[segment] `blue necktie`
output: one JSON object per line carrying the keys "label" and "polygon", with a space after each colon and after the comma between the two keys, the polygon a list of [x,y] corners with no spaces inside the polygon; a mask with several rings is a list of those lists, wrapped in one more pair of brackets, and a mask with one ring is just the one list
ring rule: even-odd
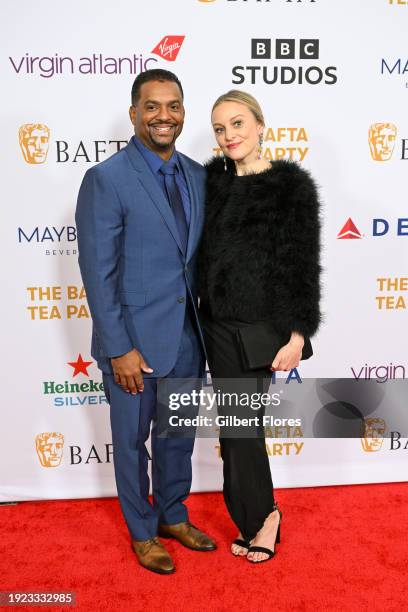
{"label": "blue necktie", "polygon": [[176,182],[176,162],[167,162],[160,167],[160,171],[164,176],[165,186],[169,202],[174,215],[184,256],[186,253],[188,234],[188,230],[185,213],[182,200],[181,195]]}

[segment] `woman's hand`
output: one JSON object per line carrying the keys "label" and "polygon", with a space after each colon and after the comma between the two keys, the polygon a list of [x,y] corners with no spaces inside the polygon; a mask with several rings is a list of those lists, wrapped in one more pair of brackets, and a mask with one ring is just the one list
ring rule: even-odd
{"label": "woman's hand", "polygon": [[302,355],[302,351],[304,344],[304,337],[296,332],[292,332],[290,341],[279,350],[272,363],[270,369],[273,371],[277,370],[288,371],[298,367]]}

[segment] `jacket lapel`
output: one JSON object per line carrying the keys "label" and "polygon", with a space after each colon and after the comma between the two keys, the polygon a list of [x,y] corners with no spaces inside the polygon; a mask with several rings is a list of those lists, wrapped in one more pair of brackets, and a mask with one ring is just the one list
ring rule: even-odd
{"label": "jacket lapel", "polygon": [[[127,154],[134,169],[138,174],[138,178],[143,188],[158,210],[181,251],[182,249],[175,219],[169,204],[152,172],[132,141],[131,139],[125,149]],[[190,235],[187,243],[190,244]]]}
{"label": "jacket lapel", "polygon": [[190,259],[195,247],[197,232],[197,225],[199,210],[199,202],[197,186],[194,176],[190,169],[190,166],[187,159],[183,155],[179,153],[179,160],[185,176],[190,198],[190,220],[186,258],[186,262]]}

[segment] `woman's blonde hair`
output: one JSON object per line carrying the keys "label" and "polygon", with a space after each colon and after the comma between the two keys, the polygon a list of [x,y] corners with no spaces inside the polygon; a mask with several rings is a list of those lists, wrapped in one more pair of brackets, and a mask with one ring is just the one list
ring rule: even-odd
{"label": "woman's blonde hair", "polygon": [[211,114],[217,106],[224,102],[235,102],[240,103],[246,106],[253,114],[258,122],[263,126],[265,126],[265,122],[262,110],[257,100],[250,94],[246,92],[238,90],[231,90],[226,93],[218,97],[213,106]]}

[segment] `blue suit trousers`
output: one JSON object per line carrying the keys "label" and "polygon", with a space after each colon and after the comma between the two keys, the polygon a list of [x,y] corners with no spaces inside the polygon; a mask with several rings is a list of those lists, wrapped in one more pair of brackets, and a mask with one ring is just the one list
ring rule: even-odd
{"label": "blue suit trousers", "polygon": [[[192,477],[191,459],[194,445],[194,437],[163,437],[158,434],[158,385],[161,380],[150,376],[144,378],[144,391],[135,395],[126,392],[116,383],[112,375],[103,373],[103,380],[106,396],[110,404],[110,410],[115,476],[120,505],[132,539],[140,541],[147,540],[157,535],[158,524],[174,524],[188,520],[188,513],[184,502],[189,494]],[[196,322],[192,320],[188,304],[176,362],[166,379],[191,379],[192,388],[196,388],[197,380],[201,378],[204,366],[203,349],[196,330]],[[148,472],[148,462],[150,458],[146,445],[151,430],[153,504],[148,499],[150,483]],[[187,411],[189,416],[194,417],[198,411],[198,407],[192,405]]]}

